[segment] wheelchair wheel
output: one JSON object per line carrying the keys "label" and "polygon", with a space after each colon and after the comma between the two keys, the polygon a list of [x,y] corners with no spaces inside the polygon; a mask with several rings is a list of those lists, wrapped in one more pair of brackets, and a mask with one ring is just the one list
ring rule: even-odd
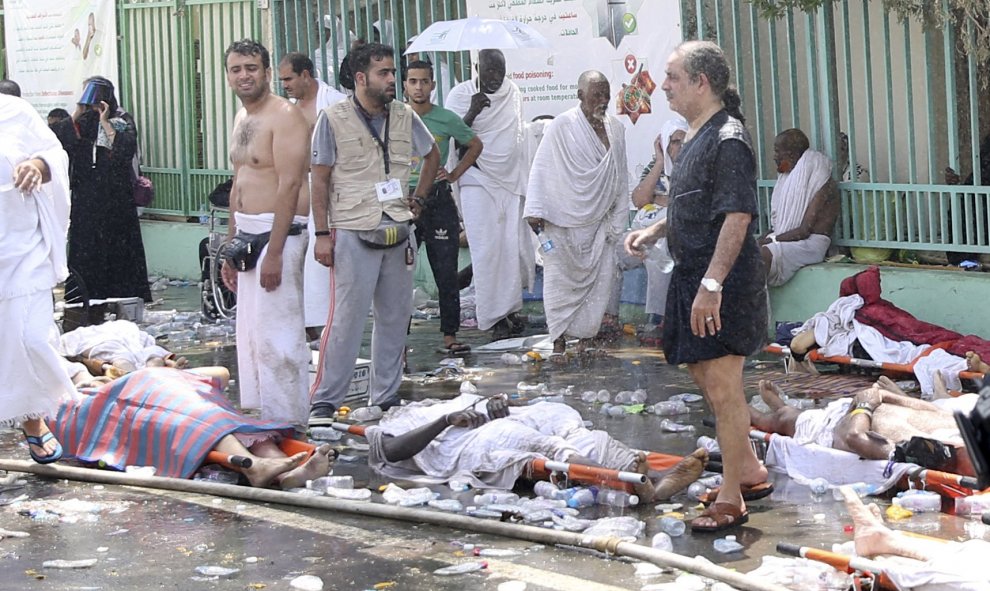
{"label": "wheelchair wheel", "polygon": [[63,285],[64,290],[63,294],[64,308],[61,324],[62,332],[68,332],[82,326],[91,325],[90,312],[90,299],[88,290],[82,277],[74,270],[70,268],[69,275]]}
{"label": "wheelchair wheel", "polygon": [[230,319],[235,316],[236,304],[236,294],[228,289],[224,283],[222,278],[221,271],[223,259],[215,254],[210,257],[210,283],[218,317],[226,319]]}

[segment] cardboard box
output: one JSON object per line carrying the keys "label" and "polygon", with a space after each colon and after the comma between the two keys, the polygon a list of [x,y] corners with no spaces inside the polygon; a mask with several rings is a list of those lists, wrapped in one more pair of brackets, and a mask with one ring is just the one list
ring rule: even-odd
{"label": "cardboard box", "polygon": [[[367,404],[367,399],[370,388],[371,365],[371,361],[367,359],[358,358],[356,364],[349,389],[345,399],[346,402],[361,401]],[[319,362],[319,351],[312,351],[312,357],[309,369],[309,383],[311,388],[315,380]]]}

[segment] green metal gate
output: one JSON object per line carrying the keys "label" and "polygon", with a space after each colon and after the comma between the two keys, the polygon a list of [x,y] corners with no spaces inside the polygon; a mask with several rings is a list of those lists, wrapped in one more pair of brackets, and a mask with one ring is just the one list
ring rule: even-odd
{"label": "green metal gate", "polygon": [[152,211],[190,215],[205,208],[206,198],[216,184],[230,177],[228,142],[231,125],[239,105],[225,78],[223,52],[232,41],[247,37],[259,39],[261,35],[260,17],[255,2],[250,0],[175,0],[157,1],[123,0],[118,3],[118,25],[122,104],[133,113],[137,122],[144,162],[143,171],[156,185],[156,198]]}

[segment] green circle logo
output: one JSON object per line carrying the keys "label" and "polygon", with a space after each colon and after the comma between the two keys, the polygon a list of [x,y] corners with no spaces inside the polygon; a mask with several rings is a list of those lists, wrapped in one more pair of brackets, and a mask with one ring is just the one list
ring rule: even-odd
{"label": "green circle logo", "polygon": [[635,16],[631,13],[624,13],[622,20],[624,29],[627,34],[635,31],[637,27],[637,22]]}

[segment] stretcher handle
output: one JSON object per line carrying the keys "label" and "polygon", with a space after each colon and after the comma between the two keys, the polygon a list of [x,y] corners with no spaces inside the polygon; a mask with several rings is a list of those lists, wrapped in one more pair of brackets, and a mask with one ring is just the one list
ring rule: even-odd
{"label": "stretcher handle", "polygon": [[206,459],[204,463],[212,463],[224,465],[229,467],[250,468],[253,464],[253,460],[247,457],[238,455],[230,455],[215,451],[211,451],[207,455]]}
{"label": "stretcher handle", "polygon": [[873,560],[860,557],[840,554],[817,548],[810,547],[784,542],[779,542],[776,547],[777,551],[783,554],[812,560],[826,564],[849,573],[859,571],[873,575],[877,577],[880,588],[896,588],[884,572],[882,565]]}
{"label": "stretcher handle", "polygon": [[332,429],[364,437],[366,427],[363,425],[354,425],[343,423],[335,422],[330,425]]}
{"label": "stretcher handle", "polygon": [[555,461],[544,461],[543,466],[545,470],[564,472],[571,476],[581,473],[588,473],[591,477],[599,474],[607,478],[633,484],[645,484],[647,480],[646,475],[632,472],[615,470],[593,466],[589,466]]}

